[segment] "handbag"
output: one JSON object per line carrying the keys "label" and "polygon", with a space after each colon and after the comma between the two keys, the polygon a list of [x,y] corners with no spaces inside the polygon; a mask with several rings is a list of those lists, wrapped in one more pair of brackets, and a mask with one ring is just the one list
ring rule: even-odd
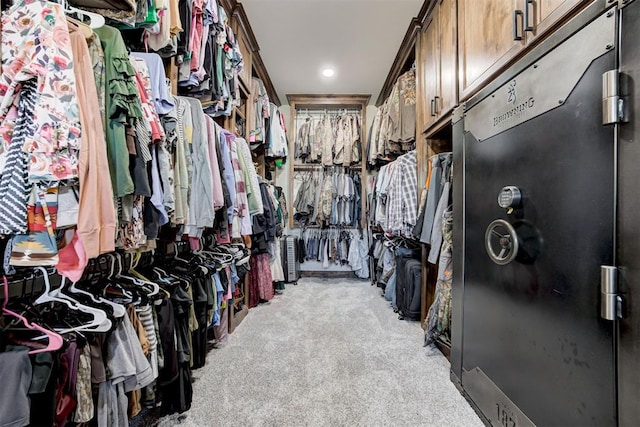
{"label": "handbag", "polygon": [[12,249],[10,257],[10,264],[14,266],[55,266],[58,262],[58,253],[55,232],[55,225],[57,210],[58,183],[38,183],[33,186],[27,207],[27,234],[15,235],[12,239]]}
{"label": "handbag", "polygon": [[58,189],[58,205],[56,223],[56,229],[62,229],[71,227],[77,225],[79,205],[79,193],[77,185],[60,185]]}

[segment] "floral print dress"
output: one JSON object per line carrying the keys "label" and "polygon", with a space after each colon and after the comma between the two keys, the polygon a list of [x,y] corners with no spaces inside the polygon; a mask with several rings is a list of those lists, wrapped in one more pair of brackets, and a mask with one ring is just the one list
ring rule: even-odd
{"label": "floral print dress", "polygon": [[77,177],[79,141],[81,132],[70,38],[66,20],[61,5],[37,0],[17,1],[2,17],[2,56],[3,66],[0,78],[0,140],[3,152],[11,144],[17,116],[15,112],[23,83],[36,78],[38,96],[33,113],[36,129],[33,134],[25,136],[22,146],[23,151],[29,153],[28,175],[31,181],[56,181]]}

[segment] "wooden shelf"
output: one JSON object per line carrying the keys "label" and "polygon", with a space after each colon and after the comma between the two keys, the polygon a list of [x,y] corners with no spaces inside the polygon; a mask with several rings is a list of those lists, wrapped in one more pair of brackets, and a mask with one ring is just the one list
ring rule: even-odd
{"label": "wooden shelf", "polygon": [[240,108],[236,107],[235,112],[237,116],[239,116],[246,121],[246,116],[245,114]]}

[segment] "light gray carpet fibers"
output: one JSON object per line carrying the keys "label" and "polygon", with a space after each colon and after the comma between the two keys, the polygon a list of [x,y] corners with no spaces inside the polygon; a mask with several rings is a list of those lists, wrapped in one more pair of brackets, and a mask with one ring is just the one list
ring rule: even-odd
{"label": "light gray carpet fibers", "polygon": [[455,426],[483,427],[483,424],[449,379],[449,363],[439,352],[422,347],[423,334],[418,322],[399,321],[378,290],[365,281],[302,279],[297,286],[288,285],[284,293],[273,300],[250,311],[249,315],[230,337],[227,346],[209,352],[206,366],[194,372],[195,381],[192,409],[179,417],[173,416],[161,420],[159,426],[164,427],[179,424],[185,426]]}

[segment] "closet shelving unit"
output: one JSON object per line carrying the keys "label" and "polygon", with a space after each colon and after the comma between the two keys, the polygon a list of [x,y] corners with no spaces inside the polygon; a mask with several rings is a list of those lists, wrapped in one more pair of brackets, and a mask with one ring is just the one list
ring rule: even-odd
{"label": "closet shelving unit", "polygon": [[[411,21],[376,103],[379,108],[391,93],[395,81],[414,64],[416,68],[416,136],[418,201],[427,176],[429,160],[434,155],[452,150],[451,121],[451,109],[458,103],[458,80],[445,73],[456,68],[455,57],[457,50],[456,38],[453,34],[456,30],[456,6],[458,2],[454,0],[426,0],[417,16]],[[426,319],[429,307],[433,304],[435,297],[435,287],[437,279],[438,265],[429,264],[426,260],[430,246],[422,244],[422,289],[421,324]],[[436,345],[448,359],[451,351],[450,345],[436,340]]]}
{"label": "closet shelving unit", "polygon": [[[226,119],[225,128],[230,130],[236,135],[246,139],[250,143],[249,137],[255,123],[255,97],[252,91],[252,78],[256,77],[262,80],[267,90],[270,100],[279,106],[280,102],[259,52],[259,46],[242,4],[236,1],[226,0],[222,1],[231,19],[231,26],[235,34],[238,46],[243,58],[244,68],[238,75],[240,98],[240,103],[233,108],[231,116]],[[229,311],[229,334],[233,331],[247,315],[249,304],[249,276],[247,275],[243,284],[243,291],[240,299],[243,309],[235,311],[232,307]],[[265,165],[264,150],[252,150],[252,157],[258,174],[264,177]]]}
{"label": "closet shelving unit", "polygon": [[[252,77],[262,80],[271,101],[277,105],[281,104],[267,70],[261,58],[259,46],[242,3],[235,0],[220,0],[220,4],[225,10],[230,20],[230,25],[234,32],[240,50],[243,56],[244,68],[238,75],[240,95],[240,104],[233,107],[230,117],[219,117],[216,120],[220,125],[248,141],[255,122],[255,97],[252,91]],[[249,297],[248,274],[243,285],[243,294],[235,303],[242,302],[243,309],[236,311],[229,308],[229,334],[233,331],[248,314]],[[172,57],[165,65],[167,75],[170,80],[173,94],[177,94],[178,67]],[[264,177],[265,171],[265,165],[264,150],[256,150],[252,155],[258,174]],[[239,126],[242,122],[244,126]]]}
{"label": "closet shelving unit", "polygon": [[[361,120],[360,132],[361,150],[361,159],[359,163],[346,167],[352,169],[358,169],[361,173],[361,216],[360,227],[366,228],[366,184],[367,172],[365,155],[367,143],[366,122],[366,108],[370,99],[370,95],[356,94],[288,94],[287,99],[289,103],[291,113],[289,131],[289,151],[291,158],[289,162],[289,176],[287,200],[291,201],[295,200],[294,188],[294,175],[297,170],[329,169],[334,166],[324,166],[314,163],[301,163],[292,157],[295,150],[296,118],[299,111],[312,112],[332,112],[340,110],[358,110]],[[299,228],[294,225],[293,210],[289,216],[289,229]],[[344,167],[337,164],[336,167]]]}

